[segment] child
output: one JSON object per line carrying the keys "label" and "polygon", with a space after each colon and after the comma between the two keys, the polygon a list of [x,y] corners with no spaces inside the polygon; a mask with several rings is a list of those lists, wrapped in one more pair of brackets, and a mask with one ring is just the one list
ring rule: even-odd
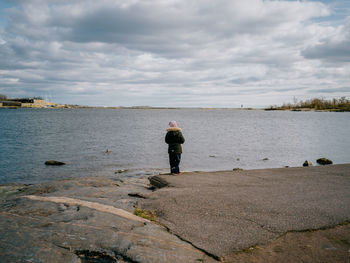
{"label": "child", "polygon": [[179,175],[180,173],[179,166],[181,159],[182,148],[181,143],[182,145],[185,141],[181,131],[181,128],[179,128],[176,121],[170,121],[169,124],[170,128],[167,129],[167,133],[165,137],[165,142],[169,145],[168,148],[169,159],[170,167],[170,173],[173,174]]}

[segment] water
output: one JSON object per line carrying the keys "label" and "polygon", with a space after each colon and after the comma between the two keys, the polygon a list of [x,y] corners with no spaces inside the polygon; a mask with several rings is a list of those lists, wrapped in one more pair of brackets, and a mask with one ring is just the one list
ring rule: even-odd
{"label": "water", "polygon": [[[182,161],[180,167],[184,171],[201,171],[230,170],[237,167],[245,169],[299,166],[307,159],[316,164],[316,158],[327,157],[335,163],[350,163],[350,113],[269,111],[221,110],[204,110],[192,109],[170,110],[143,110],[125,109],[121,110],[103,109],[64,109],[60,110],[48,109],[1,109],[0,114],[0,183],[18,182],[25,183],[35,183],[58,179],[85,176],[136,176],[142,174],[154,174],[168,171],[167,146],[164,141],[165,131],[170,120],[177,120],[182,128],[186,141],[183,147]],[[51,159],[67,162],[67,165],[58,167],[46,166],[44,162]],[[129,170],[121,174],[114,174],[118,170]],[[111,153],[106,153],[107,148],[111,148]],[[264,157],[270,160],[263,161]]]}

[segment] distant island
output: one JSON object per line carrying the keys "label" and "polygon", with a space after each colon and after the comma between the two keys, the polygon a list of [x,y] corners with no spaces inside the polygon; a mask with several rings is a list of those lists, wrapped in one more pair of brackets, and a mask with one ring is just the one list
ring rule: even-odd
{"label": "distant island", "polygon": [[350,99],[349,101],[346,97],[342,97],[339,99],[335,98],[331,100],[327,100],[323,98],[316,98],[304,101],[302,100],[298,101],[297,99],[294,99],[294,103],[286,103],[281,106],[271,106],[265,109],[266,110],[281,110],[304,111],[330,111],[341,112],[350,111]]}
{"label": "distant island", "polygon": [[81,107],[76,105],[60,104],[45,101],[42,97],[24,98],[15,98],[11,99],[4,95],[0,94],[0,108],[15,108],[13,109],[20,108],[68,108]]}
{"label": "distant island", "polygon": [[45,101],[42,97],[22,98],[9,98],[5,95],[0,94],[0,108],[16,109],[19,108],[41,108],[64,109],[180,109],[175,107],[162,107],[140,106],[132,106],[128,107],[122,106],[111,107],[97,106],[85,106],[81,105],[63,104],[59,104]]}

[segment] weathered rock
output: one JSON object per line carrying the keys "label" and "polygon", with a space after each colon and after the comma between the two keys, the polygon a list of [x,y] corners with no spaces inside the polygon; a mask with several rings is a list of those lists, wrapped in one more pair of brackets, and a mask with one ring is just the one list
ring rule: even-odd
{"label": "weathered rock", "polygon": [[45,162],[45,165],[59,165],[57,166],[61,165],[65,165],[65,163],[63,162],[53,160],[49,160]]}
{"label": "weathered rock", "polygon": [[312,166],[312,162],[307,160],[305,160],[305,162],[303,164],[304,167],[311,166]]}
{"label": "weathered rock", "polygon": [[[17,192],[12,186],[0,187],[4,191],[5,199],[0,199],[0,262],[31,262],[35,263],[46,262],[54,263],[67,262],[77,263],[86,262],[106,262],[170,263],[187,262],[191,263],[202,262],[211,263],[218,262],[191,245],[168,232],[166,228],[150,222],[133,214],[136,200],[127,194],[132,193],[147,194],[148,190],[143,187],[147,182],[147,177],[138,179],[132,179],[133,184],[125,184],[119,188],[113,185],[114,180],[105,178],[83,178],[64,180],[37,185],[25,186],[24,197],[23,192]],[[56,190],[41,196],[40,192],[46,192],[46,188],[51,188]],[[37,193],[28,197],[27,193]]]}
{"label": "weathered rock", "polygon": [[317,158],[317,163],[323,165],[328,165],[334,163],[332,161],[326,158],[319,158],[318,160]]}

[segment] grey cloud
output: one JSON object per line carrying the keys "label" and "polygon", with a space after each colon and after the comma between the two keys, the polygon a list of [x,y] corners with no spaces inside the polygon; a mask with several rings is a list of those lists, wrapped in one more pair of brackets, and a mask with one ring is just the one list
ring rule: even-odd
{"label": "grey cloud", "polygon": [[255,82],[260,80],[260,78],[254,77],[249,77],[247,78],[240,78],[232,79],[230,82],[234,84],[242,84],[251,82]]}
{"label": "grey cloud", "polygon": [[[10,21],[1,36],[5,43],[0,44],[0,86],[6,85],[9,96],[16,93],[42,95],[49,94],[68,103],[77,103],[78,95],[86,102],[94,103],[88,96],[92,94],[110,105],[135,104],[142,97],[146,102],[159,104],[167,98],[174,97],[171,101],[175,103],[188,96],[187,102],[204,103],[211,98],[218,104],[223,104],[223,97],[255,96],[255,94],[300,92],[308,86],[317,83],[317,72],[321,71],[318,66],[300,56],[300,50],[305,48],[306,43],[315,43],[326,29],[321,26],[307,30],[310,23],[310,18],[327,15],[327,6],[314,2],[299,2],[249,0],[243,1],[218,0],[186,1],[121,1],[103,0],[99,1],[85,0],[72,1],[64,0],[43,1],[37,0],[18,1],[21,6],[13,8],[8,14]],[[324,76],[331,76],[336,86],[341,86],[340,78],[334,75],[323,65]],[[296,68],[293,64],[303,62],[305,67]],[[288,29],[294,32],[289,34]],[[344,67],[345,72],[350,70]]]}
{"label": "grey cloud", "polygon": [[315,89],[311,89],[307,92],[310,93],[321,93],[325,94],[338,93],[346,93],[350,94],[350,87],[341,87],[337,88],[331,88]]}
{"label": "grey cloud", "polygon": [[[111,1],[105,1],[101,3],[94,1],[85,1],[81,2],[80,12],[75,12],[76,1],[74,5],[69,1],[56,2],[49,7],[42,7],[44,11],[49,12],[50,16],[41,13],[37,15],[42,20],[31,17],[28,12],[23,13],[19,10],[13,11],[13,25],[10,30],[14,33],[24,35],[32,39],[43,39],[48,38],[58,40],[67,40],[77,42],[91,42],[118,43],[129,48],[169,56],[186,56],[198,48],[204,48],[206,43],[212,42],[224,38],[230,38],[241,34],[260,35],[270,34],[292,20],[301,21],[310,17],[324,14],[325,5],[305,3],[312,11],[305,12],[306,8],[299,4],[288,2],[264,2],[252,0],[247,3],[240,3],[224,0],[214,2],[207,0],[199,3],[185,1],[161,6],[157,1],[149,2],[140,1],[126,8]],[[256,4],[257,8],[251,8]],[[71,11],[69,5],[73,6]]]}
{"label": "grey cloud", "polygon": [[350,16],[337,34],[327,38],[323,39],[321,43],[307,48],[301,53],[305,58],[312,59],[320,59],[325,61],[334,62],[350,62]]}

